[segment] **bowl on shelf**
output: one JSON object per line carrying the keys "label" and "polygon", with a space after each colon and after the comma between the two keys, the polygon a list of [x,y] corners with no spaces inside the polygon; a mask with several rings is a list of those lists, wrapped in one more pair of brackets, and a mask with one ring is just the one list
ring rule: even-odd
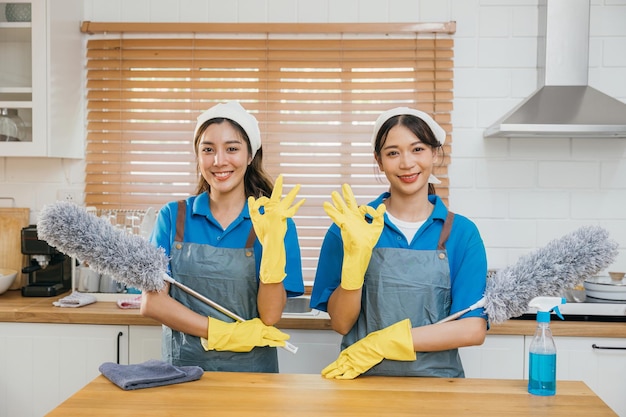
{"label": "bowl on shelf", "polygon": [[609,275],[612,280],[616,281],[620,281],[624,278],[625,274],[624,272],[608,272]]}
{"label": "bowl on shelf", "polygon": [[31,22],[31,3],[6,3],[5,8],[5,17],[8,22]]}
{"label": "bowl on shelf", "polygon": [[595,276],[586,279],[584,282],[587,298],[591,298],[608,302],[617,301],[622,302],[626,302],[626,280],[615,280],[608,276]]}
{"label": "bowl on shelf", "polygon": [[8,289],[13,283],[17,275],[17,271],[12,269],[0,268],[0,294],[2,294],[8,290]]}

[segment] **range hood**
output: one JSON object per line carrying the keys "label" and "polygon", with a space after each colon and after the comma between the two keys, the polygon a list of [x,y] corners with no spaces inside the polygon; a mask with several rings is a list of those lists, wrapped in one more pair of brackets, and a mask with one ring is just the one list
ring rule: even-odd
{"label": "range hood", "polygon": [[530,96],[484,131],[484,138],[497,137],[626,137],[626,104],[593,88],[588,85],[589,27],[589,19],[590,7],[589,0],[539,0],[538,66],[539,74],[539,88]]}

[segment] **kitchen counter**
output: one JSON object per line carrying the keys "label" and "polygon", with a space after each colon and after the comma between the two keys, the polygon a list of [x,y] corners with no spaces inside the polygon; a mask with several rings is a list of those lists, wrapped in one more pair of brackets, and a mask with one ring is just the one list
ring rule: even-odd
{"label": "kitchen counter", "polygon": [[[138,309],[121,309],[113,302],[97,302],[93,304],[77,308],[64,308],[52,306],[52,302],[69,294],[69,292],[56,297],[22,297],[20,291],[10,290],[0,296],[0,322],[93,324],[128,325],[160,325],[155,320],[141,316]],[[626,338],[626,323],[598,322],[582,322],[553,320],[550,325],[554,336],[597,337]],[[330,323],[327,317],[289,315],[280,320],[277,327],[287,329],[331,330]],[[502,324],[492,326],[487,334],[504,335],[533,335],[537,323],[533,320],[509,320]]]}
{"label": "kitchen counter", "polygon": [[267,374],[206,372],[199,381],[125,392],[101,375],[49,413],[47,417],[98,416],[134,417],[149,416],[153,417],[178,415],[191,416],[235,416],[240,415],[306,417],[321,415],[326,416],[441,416],[478,415],[482,417],[497,416],[518,416],[587,417],[618,416],[581,381],[557,381],[557,395],[544,397],[527,394],[527,382],[522,380],[419,378],[363,376],[347,381],[325,379],[318,375],[292,374]]}

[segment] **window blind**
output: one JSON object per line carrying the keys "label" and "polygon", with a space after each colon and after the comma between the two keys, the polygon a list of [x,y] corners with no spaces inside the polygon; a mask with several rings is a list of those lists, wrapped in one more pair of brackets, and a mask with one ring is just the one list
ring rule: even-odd
{"label": "window blind", "polygon": [[[158,208],[168,201],[184,198],[193,192],[197,177],[193,148],[193,132],[197,115],[218,102],[237,100],[259,120],[266,168],[273,178],[283,173],[285,194],[295,184],[303,185],[298,196],[307,200],[295,217],[301,244],[305,281],[313,279],[322,238],[331,222],[322,209],[323,201],[330,201],[330,193],[345,183],[351,184],[359,205],[366,203],[387,189],[387,181],[375,166],[370,141],[374,121],[382,111],[398,106],[414,107],[430,114],[450,134],[450,113],[452,109],[453,41],[448,33],[417,32],[394,35],[377,33],[274,34],[198,34],[114,34],[92,35],[87,44],[87,129],[85,203],[100,209],[133,209]],[[437,185],[437,193],[446,200],[448,195],[447,167],[450,161],[452,139],[449,134],[444,149],[446,157],[435,172],[444,183]]]}

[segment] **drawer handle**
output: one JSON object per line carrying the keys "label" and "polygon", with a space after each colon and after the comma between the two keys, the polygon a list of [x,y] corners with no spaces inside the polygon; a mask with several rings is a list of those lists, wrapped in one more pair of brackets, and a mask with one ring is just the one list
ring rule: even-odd
{"label": "drawer handle", "polygon": [[598,349],[617,350],[626,350],[626,347],[617,347],[605,346],[601,346],[594,344],[592,344],[592,348],[594,349]]}
{"label": "drawer handle", "polygon": [[117,337],[117,364],[120,364],[120,340],[123,335],[123,332],[119,331]]}

